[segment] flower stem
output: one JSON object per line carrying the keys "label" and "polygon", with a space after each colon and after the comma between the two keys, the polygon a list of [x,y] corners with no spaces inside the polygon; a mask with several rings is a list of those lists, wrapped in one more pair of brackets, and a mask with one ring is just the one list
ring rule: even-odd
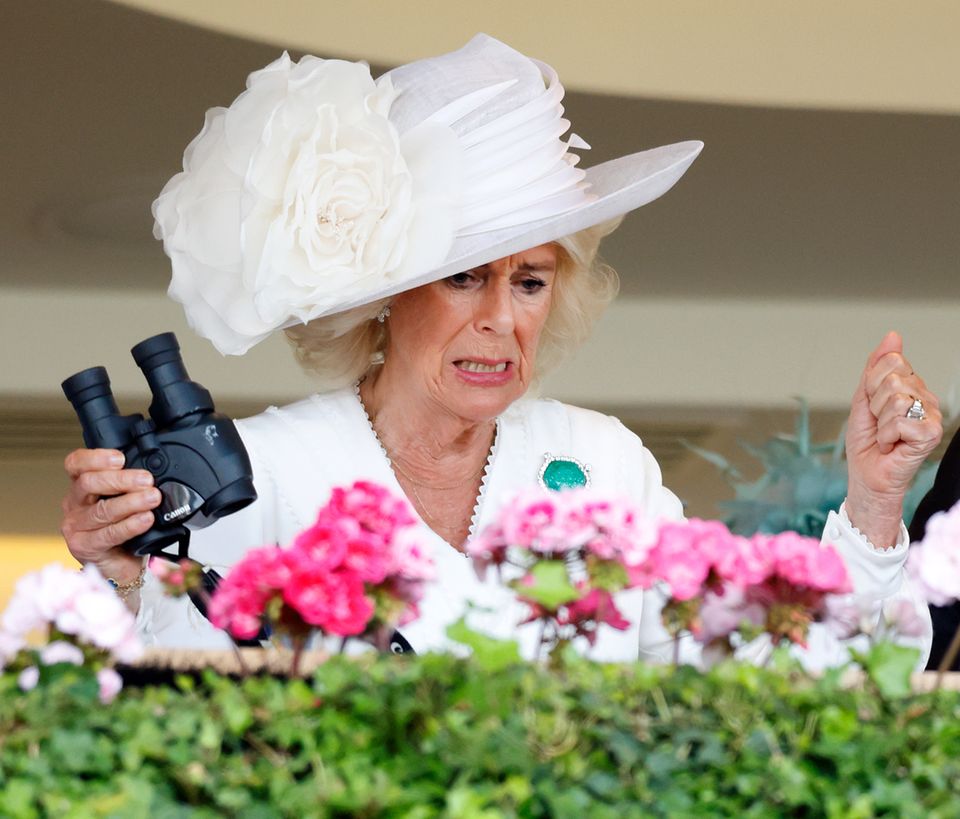
{"label": "flower stem", "polygon": [[941,686],[944,674],[951,668],[955,659],[960,651],[960,627],[958,627],[944,656],[937,670],[936,687],[938,690]]}
{"label": "flower stem", "polygon": [[535,652],[534,661],[538,661],[540,658],[541,651],[544,645],[548,619],[545,617],[541,618],[541,623],[537,646]]}
{"label": "flower stem", "polygon": [[293,645],[294,649],[291,664],[291,676],[295,678],[299,676],[299,669],[300,663],[306,643],[306,637],[297,636],[293,638]]}

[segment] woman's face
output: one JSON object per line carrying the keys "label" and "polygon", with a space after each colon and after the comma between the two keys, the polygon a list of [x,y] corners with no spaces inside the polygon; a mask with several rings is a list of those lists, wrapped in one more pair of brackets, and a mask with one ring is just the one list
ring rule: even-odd
{"label": "woman's face", "polygon": [[557,264],[556,245],[542,245],[398,295],[391,304],[389,335],[384,368],[390,370],[392,383],[398,375],[406,386],[438,403],[443,409],[470,421],[484,421],[496,417],[525,392],[532,380],[539,337],[550,309]]}

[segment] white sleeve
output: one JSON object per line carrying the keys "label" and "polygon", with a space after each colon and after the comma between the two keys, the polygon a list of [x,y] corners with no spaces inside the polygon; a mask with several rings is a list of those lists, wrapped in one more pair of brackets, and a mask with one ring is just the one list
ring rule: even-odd
{"label": "white sleeve", "polygon": [[[240,421],[236,426],[250,457],[258,499],[244,509],[218,520],[207,528],[191,532],[188,556],[225,577],[229,570],[249,549],[272,543],[274,488],[259,451],[257,436]],[[183,648],[229,648],[232,644],[225,633],[213,627],[186,596],[175,598],[165,595],[161,584],[148,570],[141,593],[141,602],[136,618],[137,628],[144,645]]]}
{"label": "white sleeve", "polygon": [[[865,617],[875,626],[875,637],[884,638],[888,633],[884,612],[905,600],[927,627],[923,638],[901,638],[894,635],[895,641],[919,648],[921,653],[916,668],[922,671],[929,657],[932,641],[932,623],[928,606],[907,581],[905,568],[910,542],[906,528],[901,521],[899,537],[895,546],[885,550],[876,549],[857,528],[852,525],[841,507],[841,512],[830,512],[820,542],[831,545],[843,556],[853,587],[853,594]],[[805,663],[812,670],[846,662],[849,658],[846,642],[837,639],[825,626],[815,624],[810,629],[818,631],[816,643],[812,640]]]}

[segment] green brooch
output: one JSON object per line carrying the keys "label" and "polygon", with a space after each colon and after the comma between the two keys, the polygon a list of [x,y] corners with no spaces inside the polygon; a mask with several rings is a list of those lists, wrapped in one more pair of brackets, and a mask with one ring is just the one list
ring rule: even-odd
{"label": "green brooch", "polygon": [[538,476],[538,482],[543,488],[556,491],[572,488],[586,487],[590,485],[590,467],[575,458],[568,456],[556,456],[546,452]]}

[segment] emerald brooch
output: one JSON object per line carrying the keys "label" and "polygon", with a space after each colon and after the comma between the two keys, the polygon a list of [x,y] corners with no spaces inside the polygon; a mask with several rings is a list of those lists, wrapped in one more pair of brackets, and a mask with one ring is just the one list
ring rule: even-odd
{"label": "emerald brooch", "polygon": [[586,487],[590,485],[590,467],[577,459],[569,456],[556,456],[551,453],[545,453],[541,467],[538,474],[538,482],[545,489],[557,491],[564,489]]}

